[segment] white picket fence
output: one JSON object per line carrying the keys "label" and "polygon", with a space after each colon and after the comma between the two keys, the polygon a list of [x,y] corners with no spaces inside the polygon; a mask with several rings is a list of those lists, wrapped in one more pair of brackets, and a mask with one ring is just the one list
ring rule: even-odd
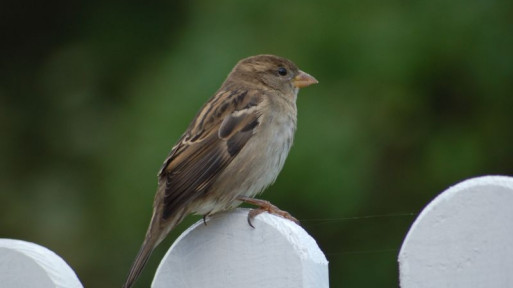
{"label": "white picket fence", "polygon": [[447,287],[462,288],[466,287],[479,288],[513,288],[513,178],[501,176],[488,176],[471,179],[458,184],[448,189],[433,200],[416,219],[405,239],[399,254],[401,288]]}
{"label": "white picket fence", "polygon": [[[464,181],[444,191],[425,208],[413,224],[404,241],[399,256],[400,284],[402,288],[445,287],[458,288],[479,287],[513,287],[513,178],[502,176],[485,176]],[[205,226],[202,220],[193,225],[178,238],[161,261],[152,284],[153,288],[176,287],[243,287],[328,288],[328,262],[313,238],[300,227],[290,221],[264,213],[254,219],[255,230],[247,224],[247,208],[232,211],[216,215],[208,220]],[[59,256],[47,249],[36,244],[13,239],[0,239],[0,286],[8,288],[15,287],[83,287],[75,273]]]}

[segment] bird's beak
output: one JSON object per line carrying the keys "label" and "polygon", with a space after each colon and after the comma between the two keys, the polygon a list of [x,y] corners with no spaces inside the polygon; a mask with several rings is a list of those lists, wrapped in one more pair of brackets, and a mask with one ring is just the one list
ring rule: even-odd
{"label": "bird's beak", "polygon": [[306,87],[311,85],[314,84],[318,83],[318,81],[312,76],[307,73],[300,70],[299,71],[298,75],[295,76],[292,82],[295,87],[300,88]]}

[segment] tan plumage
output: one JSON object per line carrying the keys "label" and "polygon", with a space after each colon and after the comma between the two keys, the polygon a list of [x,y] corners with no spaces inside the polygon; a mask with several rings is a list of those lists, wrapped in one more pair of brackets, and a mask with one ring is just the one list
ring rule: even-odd
{"label": "tan plumage", "polygon": [[[158,174],[158,186],[153,206],[154,210],[145,239],[127,278],[124,288],[130,288],[141,272],[153,250],[186,215],[194,213],[206,216],[221,211],[235,207],[245,201],[264,206],[267,211],[275,211],[286,218],[291,215],[260,200],[249,199],[262,191],[275,180],[283,165],[292,143],[296,125],[296,97],[299,88],[308,86],[317,82],[313,77],[299,70],[294,63],[286,59],[271,55],[258,55],[241,60],[233,69],[219,90],[200,110],[178,142],[172,149]],[[250,216],[257,215],[263,209],[259,209]]]}

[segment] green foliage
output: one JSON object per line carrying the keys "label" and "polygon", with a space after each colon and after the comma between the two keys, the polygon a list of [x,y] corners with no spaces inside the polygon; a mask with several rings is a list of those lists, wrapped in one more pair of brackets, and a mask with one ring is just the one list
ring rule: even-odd
{"label": "green foliage", "polygon": [[[137,251],[149,221],[158,168],[203,102],[216,90],[235,63],[243,57],[267,52],[290,58],[304,70],[318,78],[320,84],[302,90],[298,97],[299,125],[293,149],[278,181],[263,196],[300,219],[329,257],[331,287],[397,287],[396,253],[414,217],[393,214],[418,211],[447,186],[469,177],[486,174],[513,174],[513,137],[510,127],[513,122],[513,42],[512,1],[241,1],[160,1],[149,4],[137,1],[80,1],[23,5],[23,1],[4,4],[0,11],[3,42],[0,59],[0,167],[1,237],[24,239],[47,246],[67,260],[87,287],[113,287],[120,286]],[[197,218],[190,217],[157,250],[138,285],[147,287],[158,262],[175,237]],[[389,216],[354,218],[371,215]]]}

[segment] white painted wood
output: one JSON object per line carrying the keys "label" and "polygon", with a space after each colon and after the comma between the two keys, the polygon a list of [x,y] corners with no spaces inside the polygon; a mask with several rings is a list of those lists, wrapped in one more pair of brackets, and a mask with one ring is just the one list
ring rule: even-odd
{"label": "white painted wood", "polygon": [[433,200],[420,214],[409,231],[399,254],[400,274],[400,283],[402,288],[424,288],[428,287],[475,288],[513,288],[513,178],[501,176],[486,176],[468,180],[449,188]]}
{"label": "white painted wood", "polygon": [[5,288],[78,288],[83,287],[73,270],[68,266],[64,260],[53,252],[42,246],[32,243],[19,240],[7,239],[0,239],[0,287]]}
{"label": "white painted wood", "polygon": [[269,287],[286,288],[329,288],[328,275],[328,262],[313,238],[306,233],[301,227],[290,221],[267,213],[260,214],[252,222],[255,228],[249,226],[247,220],[248,209],[237,209],[215,215],[208,219],[206,227],[201,220],[193,225],[178,238],[168,251],[159,266],[152,284],[153,288],[171,287],[176,288],[201,288],[205,287],[214,288],[238,287],[253,288]]}

